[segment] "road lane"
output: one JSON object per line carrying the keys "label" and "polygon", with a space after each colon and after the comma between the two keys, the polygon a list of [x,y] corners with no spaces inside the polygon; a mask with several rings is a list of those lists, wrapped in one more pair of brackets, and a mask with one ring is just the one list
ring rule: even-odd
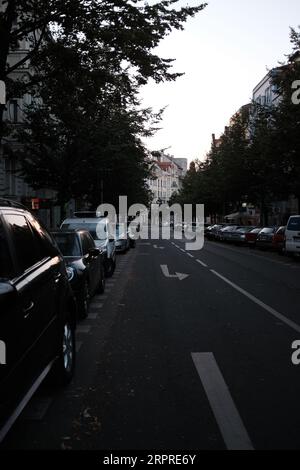
{"label": "road lane", "polygon": [[[24,425],[20,423],[10,439],[9,448],[60,448],[63,437],[67,438],[67,447],[78,449],[224,449],[225,443],[209,401],[191,357],[192,353],[209,353],[214,355],[237,411],[255,448],[299,448],[300,419],[297,412],[300,389],[299,369],[291,364],[291,344],[296,338],[294,332],[213,274],[205,265],[217,269],[228,277],[244,279],[254,287],[265,279],[277,281],[279,274],[274,268],[269,272],[246,261],[242,255],[210,246],[199,253],[193,252],[194,260],[167,241],[160,241],[158,246],[164,246],[164,250],[155,249],[152,243],[138,245],[133,257],[125,268],[120,285],[114,287],[109,297],[113,305],[111,309],[105,305],[97,323],[81,346],[76,380],[67,393],[59,394],[43,421],[29,425],[30,438],[24,436]],[[188,279],[165,278],[160,265],[168,266],[170,271],[189,274]],[[276,285],[276,300],[285,293],[285,286]],[[105,342],[102,337],[103,328],[106,332]],[[175,242],[183,250],[183,243]],[[117,298],[110,297],[118,291]],[[295,297],[299,305],[299,295]]]}

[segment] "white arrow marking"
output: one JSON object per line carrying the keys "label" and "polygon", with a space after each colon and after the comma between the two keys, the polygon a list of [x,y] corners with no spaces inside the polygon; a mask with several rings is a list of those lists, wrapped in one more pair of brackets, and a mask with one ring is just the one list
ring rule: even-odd
{"label": "white arrow marking", "polygon": [[177,273],[176,271],[175,275],[171,275],[169,272],[168,266],[166,265],[161,265],[161,269],[165,277],[170,278],[176,278],[180,280],[180,281],[184,280],[189,277],[189,275],[181,273]]}
{"label": "white arrow marking", "polygon": [[153,245],[154,249],[158,249],[163,250],[165,249],[165,247],[161,247],[156,245]]}

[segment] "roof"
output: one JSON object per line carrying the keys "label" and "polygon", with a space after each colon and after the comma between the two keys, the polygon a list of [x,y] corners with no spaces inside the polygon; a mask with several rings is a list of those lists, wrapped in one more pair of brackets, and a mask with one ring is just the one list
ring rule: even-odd
{"label": "roof", "polygon": [[162,169],[165,171],[170,168],[172,167],[172,163],[170,162],[171,163],[165,162],[157,162],[157,165]]}

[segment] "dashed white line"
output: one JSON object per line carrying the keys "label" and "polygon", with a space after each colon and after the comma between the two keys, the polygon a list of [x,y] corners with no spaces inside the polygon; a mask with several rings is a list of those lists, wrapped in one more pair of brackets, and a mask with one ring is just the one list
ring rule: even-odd
{"label": "dashed white line", "polygon": [[246,291],[217,272],[213,270],[210,270],[212,273],[236,290],[255,303],[272,315],[288,326],[290,327],[297,332],[300,333],[300,326],[277,311],[260,300],[253,295]]}
{"label": "dashed white line", "polygon": [[194,256],[192,254],[188,253],[186,253],[187,255],[188,256],[193,259],[194,259]]}
{"label": "dashed white line", "polygon": [[196,260],[197,262],[198,263],[202,266],[206,268],[209,266],[200,260],[198,259]]}
{"label": "dashed white line", "polygon": [[192,358],[202,383],[211,407],[228,450],[254,450],[249,436],[237,409],[221,372],[212,353],[193,353]]}

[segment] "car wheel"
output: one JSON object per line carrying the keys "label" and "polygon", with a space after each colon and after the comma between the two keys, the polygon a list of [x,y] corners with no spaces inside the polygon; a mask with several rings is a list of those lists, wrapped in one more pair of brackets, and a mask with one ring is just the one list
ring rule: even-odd
{"label": "car wheel", "polygon": [[87,281],[85,281],[84,285],[80,294],[79,300],[78,303],[78,315],[80,319],[84,319],[87,318],[88,314],[89,304],[90,299],[89,286]]}
{"label": "car wheel", "polygon": [[73,377],[75,368],[76,356],[75,333],[75,329],[70,320],[66,320],[63,326],[60,339],[59,354],[58,358],[53,366],[49,375],[49,380],[52,384],[61,386],[66,385],[70,383]]}

